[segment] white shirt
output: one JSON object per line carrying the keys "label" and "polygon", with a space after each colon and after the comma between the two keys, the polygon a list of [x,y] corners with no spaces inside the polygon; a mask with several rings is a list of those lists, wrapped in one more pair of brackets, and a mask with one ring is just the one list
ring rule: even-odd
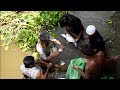
{"label": "white shirt", "polygon": [[23,63],[20,67],[21,70],[23,74],[28,76],[28,77],[32,79],[36,79],[37,78],[37,74],[40,70],[42,73],[42,69],[38,66],[37,65],[31,68],[26,68],[24,64]]}
{"label": "white shirt", "polygon": [[[47,56],[43,50],[43,48],[39,46],[39,43],[37,43],[36,48],[38,53],[39,53],[41,58],[45,60],[47,59]],[[56,40],[56,39],[50,36],[50,39],[48,40],[55,42]]]}

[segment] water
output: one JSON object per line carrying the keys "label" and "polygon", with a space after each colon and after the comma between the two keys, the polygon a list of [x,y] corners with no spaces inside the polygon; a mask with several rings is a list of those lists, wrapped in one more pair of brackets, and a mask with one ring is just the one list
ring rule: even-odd
{"label": "water", "polygon": [[20,66],[23,62],[22,62],[24,57],[27,55],[29,54],[27,54],[22,52],[20,48],[16,45],[13,43],[11,43],[8,50],[7,51],[3,48],[5,47],[0,47],[1,54],[0,61],[0,66],[1,64],[0,69],[1,69],[0,74],[0,78],[3,79],[18,79],[22,78],[22,74],[19,68]]}

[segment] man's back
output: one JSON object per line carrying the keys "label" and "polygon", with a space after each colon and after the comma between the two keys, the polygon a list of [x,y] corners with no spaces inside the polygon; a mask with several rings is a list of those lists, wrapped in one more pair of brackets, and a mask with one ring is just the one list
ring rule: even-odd
{"label": "man's back", "polygon": [[85,69],[85,73],[89,79],[95,79],[100,78],[101,68],[102,70],[104,59],[104,53],[101,51],[100,50],[97,54],[92,57],[88,59],[86,59],[87,61]]}

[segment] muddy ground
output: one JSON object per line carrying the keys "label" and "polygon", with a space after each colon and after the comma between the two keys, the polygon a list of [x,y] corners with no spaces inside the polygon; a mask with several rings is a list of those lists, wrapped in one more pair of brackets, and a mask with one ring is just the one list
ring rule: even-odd
{"label": "muddy ground", "polygon": [[[120,54],[120,31],[119,33],[120,25],[120,12],[118,11],[71,11],[70,13],[76,16],[81,19],[82,24],[83,23],[85,29],[89,24],[91,24],[95,25],[100,34],[102,35],[105,41],[106,47],[106,54],[108,57],[113,55],[117,55]],[[60,34],[64,33],[63,32],[63,29],[59,27],[55,30],[57,30],[57,39],[59,39],[65,47],[65,49],[63,53],[57,57],[55,59],[53,62],[59,64],[61,60],[65,62],[67,67],[70,62],[70,60],[76,58],[83,57],[83,56],[80,50],[74,47],[73,44],[69,44]],[[59,78],[64,78],[65,76],[65,71],[63,72],[58,72],[56,71],[52,77],[49,78],[53,78],[55,79]],[[120,62],[118,62],[116,69],[116,78],[119,78],[120,80]],[[80,42],[83,44],[84,44],[84,42]],[[84,35],[86,35],[85,32]]]}

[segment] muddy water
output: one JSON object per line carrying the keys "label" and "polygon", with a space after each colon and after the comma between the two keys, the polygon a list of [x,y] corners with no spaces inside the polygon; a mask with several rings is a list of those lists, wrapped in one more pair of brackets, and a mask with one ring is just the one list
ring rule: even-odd
{"label": "muddy water", "polygon": [[8,50],[6,52],[5,48],[1,47],[0,48],[1,57],[0,58],[0,70],[1,68],[0,74],[0,78],[3,79],[18,79],[22,78],[22,76],[21,72],[19,68],[22,63],[23,59],[26,55],[29,55],[27,54],[22,52],[20,48],[16,45],[13,43],[11,43]]}

